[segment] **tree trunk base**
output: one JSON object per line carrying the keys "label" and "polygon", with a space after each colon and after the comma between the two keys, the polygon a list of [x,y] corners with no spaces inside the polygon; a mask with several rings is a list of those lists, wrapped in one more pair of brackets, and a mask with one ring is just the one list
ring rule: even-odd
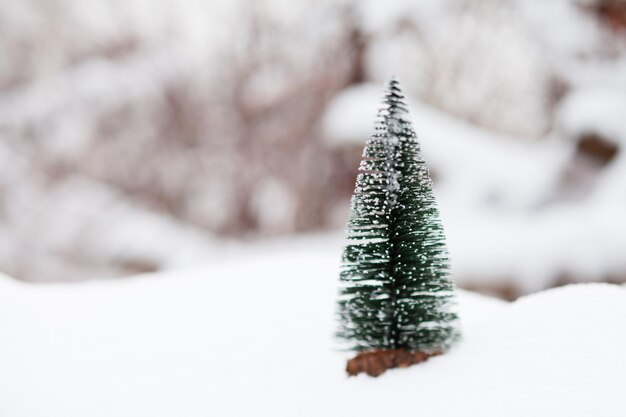
{"label": "tree trunk base", "polygon": [[427,360],[429,357],[441,354],[441,352],[426,353],[422,352],[410,352],[403,349],[391,349],[389,350],[381,350],[362,352],[347,362],[346,370],[349,376],[355,376],[363,372],[372,377],[376,377],[384,373],[387,369],[396,368],[405,368],[410,366]]}

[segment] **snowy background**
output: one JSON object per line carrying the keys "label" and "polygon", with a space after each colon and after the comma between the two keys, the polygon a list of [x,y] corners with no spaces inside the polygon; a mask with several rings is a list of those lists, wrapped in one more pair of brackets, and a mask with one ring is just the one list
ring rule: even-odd
{"label": "snowy background", "polygon": [[449,242],[455,277],[460,286],[510,298],[572,281],[626,281],[626,154],[626,4],[620,0],[424,0],[208,1],[140,0],[3,0],[0,5],[0,271],[21,280],[42,282],[116,278],[144,272],[209,265],[222,258],[239,258],[258,247],[296,238],[293,245],[326,245],[339,252],[358,160],[389,76],[396,75],[409,97],[416,130],[431,168]]}

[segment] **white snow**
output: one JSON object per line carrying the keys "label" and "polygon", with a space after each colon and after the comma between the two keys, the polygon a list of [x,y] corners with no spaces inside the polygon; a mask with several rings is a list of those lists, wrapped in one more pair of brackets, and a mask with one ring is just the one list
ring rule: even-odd
{"label": "white snow", "polygon": [[383,415],[450,416],[621,416],[625,414],[626,363],[623,354],[626,343],[626,288],[604,284],[586,284],[551,290],[508,303],[459,290],[459,297],[464,339],[447,354],[408,369],[392,370],[377,379],[361,376],[349,379],[343,371],[348,354],[334,350],[334,305],[337,292],[338,246],[297,244],[273,249],[197,271],[143,276],[122,281],[40,285],[24,284],[0,275],[0,415],[9,417],[186,416],[379,416]]}
{"label": "white snow", "polygon": [[613,141],[619,144],[626,144],[626,90],[616,90],[615,88],[594,86],[594,87],[581,88],[567,95],[559,107],[557,118],[557,124],[561,127],[568,138],[577,138],[580,134],[591,133],[599,134],[607,140]]}

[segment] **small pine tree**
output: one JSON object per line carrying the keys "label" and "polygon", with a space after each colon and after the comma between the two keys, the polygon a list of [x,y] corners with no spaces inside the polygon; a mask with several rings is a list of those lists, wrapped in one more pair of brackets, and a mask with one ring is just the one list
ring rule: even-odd
{"label": "small pine tree", "polygon": [[409,121],[407,107],[397,81],[391,80],[384,101],[384,107],[380,110],[374,134],[368,141],[365,147],[352,201],[347,233],[348,242],[344,250],[340,278],[339,317],[340,327],[338,335],[349,343],[351,349],[361,352],[366,351],[401,349],[411,352],[437,353],[447,350],[458,335],[457,316],[453,310],[454,298],[454,285],[450,279],[445,238],[433,192],[431,180],[414,131]]}

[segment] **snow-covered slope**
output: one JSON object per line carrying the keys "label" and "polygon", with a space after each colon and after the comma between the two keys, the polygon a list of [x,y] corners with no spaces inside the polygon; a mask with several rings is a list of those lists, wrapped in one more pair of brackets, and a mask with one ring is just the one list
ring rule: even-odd
{"label": "snow-covered slope", "polygon": [[604,284],[587,284],[556,289],[523,298],[511,304],[461,291],[459,299],[465,339],[449,353],[409,369],[393,370],[377,379],[366,377],[348,378],[343,371],[347,354],[334,350],[332,336],[338,258],[334,251],[296,245],[288,250],[277,248],[202,270],[140,277],[118,281],[44,285],[23,284],[0,275],[0,417],[191,416],[379,416],[383,415],[426,416],[625,416],[626,363],[622,354],[626,345],[626,289]]}

